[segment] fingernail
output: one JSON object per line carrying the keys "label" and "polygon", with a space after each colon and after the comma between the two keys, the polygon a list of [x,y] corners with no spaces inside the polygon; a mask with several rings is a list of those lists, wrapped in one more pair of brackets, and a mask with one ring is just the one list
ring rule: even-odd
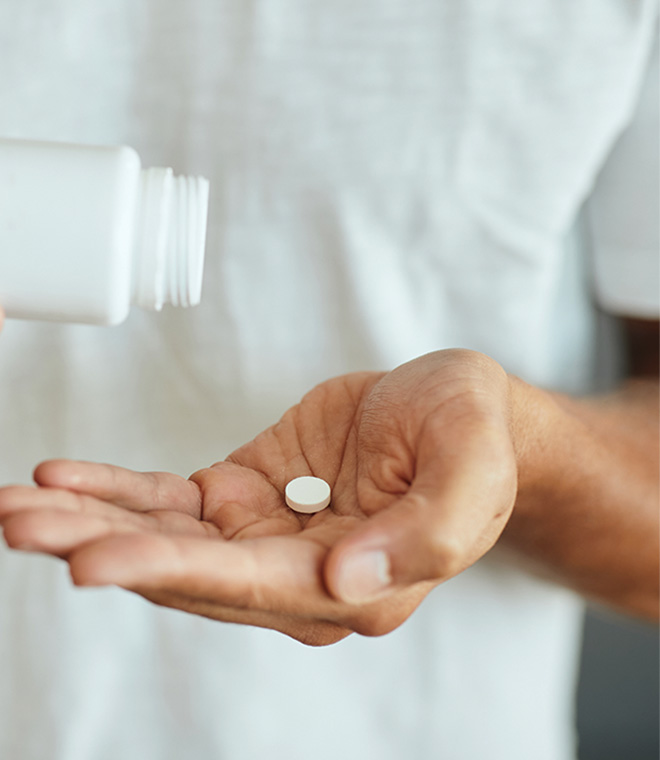
{"label": "fingernail", "polygon": [[340,567],[337,588],[338,595],[345,601],[353,604],[366,602],[376,596],[387,588],[392,582],[389,557],[384,551],[380,550],[369,551],[351,554],[343,561]]}

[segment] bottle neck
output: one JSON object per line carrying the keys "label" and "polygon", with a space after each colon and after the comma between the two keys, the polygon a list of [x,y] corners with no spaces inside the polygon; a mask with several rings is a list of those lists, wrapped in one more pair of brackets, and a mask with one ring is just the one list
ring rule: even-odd
{"label": "bottle neck", "polygon": [[208,202],[208,181],[200,177],[183,176],[175,177],[170,168],[150,168],[141,171],[135,231],[132,302],[142,308],[160,310],[165,303],[185,307],[199,304],[201,297]]}

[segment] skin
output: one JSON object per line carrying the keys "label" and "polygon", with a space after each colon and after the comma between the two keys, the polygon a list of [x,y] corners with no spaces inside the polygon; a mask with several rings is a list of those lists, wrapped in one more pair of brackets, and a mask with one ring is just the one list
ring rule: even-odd
{"label": "skin", "polygon": [[[615,392],[601,397],[575,399],[528,386],[485,355],[465,350],[443,350],[419,358],[388,373],[358,373],[332,379],[315,388],[273,426],[224,460],[185,479],[169,473],[138,473],[107,465],[59,460],[42,463],[35,471],[36,487],[12,486],[0,490],[0,518],[9,547],[64,557],[76,585],[119,585],[159,604],[220,620],[273,628],[312,646],[330,644],[353,632],[381,636],[402,624],[434,586],[456,575],[482,557],[496,542],[510,550],[511,558],[624,612],[651,619],[658,618],[658,367],[646,359],[657,339],[657,324],[634,350],[631,379]],[[283,492],[288,480],[307,473],[326,479],[333,489],[332,506],[316,515],[297,515],[284,505]]]}

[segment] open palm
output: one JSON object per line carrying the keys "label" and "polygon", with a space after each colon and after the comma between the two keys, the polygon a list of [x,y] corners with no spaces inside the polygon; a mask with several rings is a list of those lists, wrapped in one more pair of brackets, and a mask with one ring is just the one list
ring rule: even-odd
{"label": "open palm", "polygon": [[[274,628],[309,644],[328,644],[354,631],[369,635],[383,634],[404,622],[434,584],[451,577],[478,559],[498,539],[511,511],[516,491],[516,468],[509,432],[506,374],[492,360],[469,351],[443,351],[415,360],[388,374],[356,373],[327,381],[310,392],[277,423],[224,460],[186,479],[167,473],[139,473],[107,465],[56,460],[41,464],[34,473],[38,488],[14,486],[0,490],[0,516],[9,546],[54,554],[68,560],[75,583],[83,585],[117,584],[158,603],[217,619]],[[297,515],[283,503],[286,482],[303,474],[324,478],[332,487],[332,505],[316,515]]]}

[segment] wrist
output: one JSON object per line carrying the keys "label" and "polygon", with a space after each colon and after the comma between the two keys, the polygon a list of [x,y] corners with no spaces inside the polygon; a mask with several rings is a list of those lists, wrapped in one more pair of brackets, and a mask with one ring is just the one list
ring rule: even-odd
{"label": "wrist", "polygon": [[517,468],[518,481],[516,498],[509,533],[515,533],[514,528],[518,525],[527,527],[527,519],[534,519],[536,513],[557,498],[562,498],[559,492],[571,488],[571,478],[567,477],[571,464],[563,461],[567,455],[566,445],[571,439],[569,434],[570,416],[553,394],[528,384],[515,376],[509,375],[511,402],[511,433]]}

